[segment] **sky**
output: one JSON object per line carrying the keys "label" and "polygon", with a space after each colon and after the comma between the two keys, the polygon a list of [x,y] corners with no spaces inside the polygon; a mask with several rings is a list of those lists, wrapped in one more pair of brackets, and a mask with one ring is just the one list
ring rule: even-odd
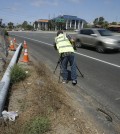
{"label": "sky", "polygon": [[32,23],[37,20],[42,19],[51,19],[60,15],[69,15],[76,16],[85,20],[90,23],[92,23],[93,22],[95,18],[102,17],[104,17],[106,21],[111,22],[115,21],[116,22],[120,22],[120,0],[0,0],[0,19],[4,20],[2,22],[6,24],[10,22],[12,22],[15,24],[20,24],[24,22],[25,21],[29,21],[27,22]]}

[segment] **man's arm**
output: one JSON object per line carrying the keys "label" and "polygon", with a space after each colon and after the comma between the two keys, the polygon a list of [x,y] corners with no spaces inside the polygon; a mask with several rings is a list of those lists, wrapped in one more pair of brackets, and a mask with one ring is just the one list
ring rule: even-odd
{"label": "man's arm", "polygon": [[75,50],[77,50],[76,47],[74,39],[73,40],[71,36],[67,34],[66,37],[68,38],[74,49]]}
{"label": "man's arm", "polygon": [[57,50],[57,47],[55,42],[53,45],[55,50]]}

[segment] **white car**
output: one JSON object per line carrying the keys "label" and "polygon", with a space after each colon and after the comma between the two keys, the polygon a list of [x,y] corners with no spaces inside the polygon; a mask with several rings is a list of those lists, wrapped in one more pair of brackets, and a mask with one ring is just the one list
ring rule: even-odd
{"label": "white car", "polygon": [[120,38],[119,36],[115,36],[111,31],[105,29],[99,28],[84,28],[86,29],[81,29],[76,36],[75,41],[76,47],[81,47],[85,45],[87,46],[96,48],[97,51],[101,53],[105,52],[106,49],[110,49],[112,50],[117,49],[115,50],[120,50]]}

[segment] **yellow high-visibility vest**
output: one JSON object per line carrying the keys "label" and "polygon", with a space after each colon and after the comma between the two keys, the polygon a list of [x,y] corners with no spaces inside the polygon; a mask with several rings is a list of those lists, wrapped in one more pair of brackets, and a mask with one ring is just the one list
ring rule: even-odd
{"label": "yellow high-visibility vest", "polygon": [[73,47],[69,40],[66,36],[65,34],[58,34],[60,35],[56,37],[55,40],[56,46],[57,48],[59,53],[71,52],[75,52],[74,51]]}

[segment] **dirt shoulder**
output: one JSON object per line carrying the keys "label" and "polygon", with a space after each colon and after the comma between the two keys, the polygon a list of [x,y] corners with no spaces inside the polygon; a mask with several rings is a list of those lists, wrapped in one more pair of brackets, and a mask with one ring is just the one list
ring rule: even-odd
{"label": "dirt shoulder", "polygon": [[96,129],[89,121],[84,113],[84,110],[69,96],[67,91],[64,85],[63,84],[59,84],[57,79],[55,77],[45,65],[41,63],[39,63],[39,67],[34,65],[32,61],[27,64],[19,62],[20,66],[22,66],[28,73],[29,77],[25,80],[12,86],[9,97],[9,100],[8,111],[18,111],[19,115],[15,122],[10,123],[12,122],[3,123],[0,127],[0,133],[5,134],[24,134],[25,124],[31,120],[31,118],[33,118],[37,116],[47,117],[50,121],[51,126],[48,132],[45,133],[50,134],[96,134],[98,133]]}

